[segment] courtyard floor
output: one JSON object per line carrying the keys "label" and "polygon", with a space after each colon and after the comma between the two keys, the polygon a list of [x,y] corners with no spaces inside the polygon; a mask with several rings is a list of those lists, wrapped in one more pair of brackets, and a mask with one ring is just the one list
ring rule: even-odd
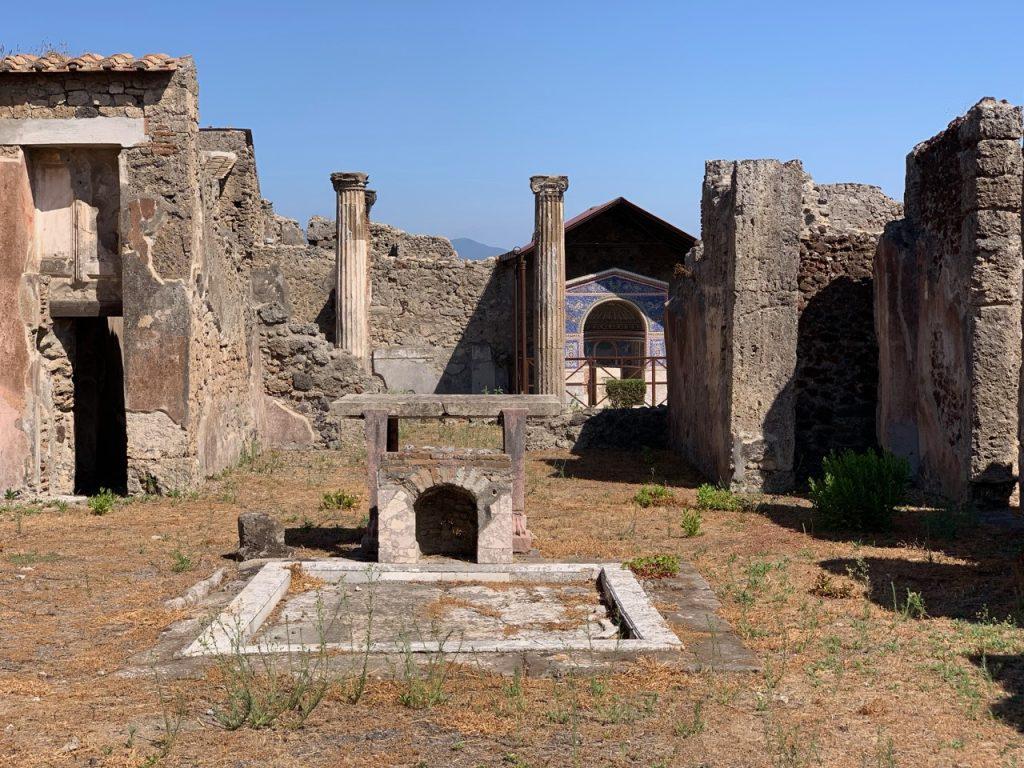
{"label": "courtyard floor", "polygon": [[[858,541],[817,532],[807,501],[796,497],[750,498],[741,510],[702,510],[699,535],[686,537],[680,519],[696,502],[698,479],[667,452],[532,453],[528,463],[527,511],[543,560],[604,562],[646,555],[676,554],[685,564],[680,579],[648,583],[653,600],[688,648],[715,642],[716,632],[699,632],[665,595],[680,587],[690,568],[708,582],[721,604],[718,612],[755,656],[757,672],[708,667],[696,671],[658,659],[623,663],[614,669],[572,668],[558,676],[502,675],[442,657],[412,672],[397,658],[393,674],[361,680],[358,665],[338,675],[301,727],[224,728],[235,667],[200,662],[176,674],[138,662],[190,611],[166,611],[162,603],[223,566],[234,579],[235,519],[242,510],[268,510],[282,519],[300,558],[352,554],[366,510],[361,461],[330,452],[264,453],[210,481],[196,494],[121,502],[103,516],[83,507],[0,502],[0,765],[7,766],[546,766],[1024,766],[1024,631],[1018,628],[1024,594],[1022,531],[987,527],[949,512],[902,512],[893,534]],[[465,593],[420,595],[421,617],[475,605],[501,612],[503,596],[473,587]],[[643,483],[665,483],[673,497],[659,506],[640,508],[632,499]],[[343,489],[362,500],[351,510],[323,509],[323,495]],[[599,607],[586,603],[560,631],[577,632],[579,620],[601,622]],[[577,595],[548,593],[543,598],[576,604]],[[394,603],[381,618],[411,610]]]}

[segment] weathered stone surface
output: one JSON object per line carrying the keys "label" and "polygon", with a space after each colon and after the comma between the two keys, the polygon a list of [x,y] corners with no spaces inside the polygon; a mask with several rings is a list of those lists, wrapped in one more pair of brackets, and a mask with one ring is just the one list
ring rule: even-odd
{"label": "weathered stone surface", "polygon": [[878,348],[874,330],[872,266],[877,243],[885,226],[902,215],[902,207],[873,186],[857,184],[818,185],[806,176],[803,192],[799,282],[800,297],[795,388],[795,479],[798,484],[819,473],[821,459],[832,450],[861,450],[876,446],[875,421],[878,380]]}
{"label": "weathered stone surface", "polygon": [[1005,503],[1017,478],[1018,393],[1021,357],[1021,225],[1022,199],[1021,112],[1007,103],[985,98],[941,133],[917,146],[907,157],[906,217],[888,226],[878,247],[874,264],[876,329],[880,346],[878,436],[883,447],[908,458],[922,486],[956,501]]}
{"label": "weathered stone surface", "polygon": [[530,419],[526,426],[526,444],[529,451],[540,451],[558,448],[580,451],[591,449],[605,449],[638,450],[643,447],[662,449],[668,446],[667,423],[667,406],[620,409],[565,410],[555,416]]}
{"label": "weathered stone surface", "polygon": [[508,455],[485,451],[462,449],[421,449],[382,454],[377,475],[378,505],[377,551],[381,563],[417,563],[422,554],[468,555],[480,563],[511,563],[513,555],[513,491],[512,462]]}
{"label": "weathered stone surface", "polygon": [[267,446],[280,449],[309,448],[316,444],[317,435],[308,418],[296,412],[279,400],[263,395],[263,403],[262,422],[260,432]]}
{"label": "weathered stone surface", "polygon": [[673,445],[712,480],[746,490],[785,490],[793,484],[794,420],[794,381],[798,329],[800,209],[804,176],[800,162],[756,161],[715,161],[707,162],[702,203],[703,242],[686,256],[685,275],[677,281],[666,312],[666,335],[669,354],[669,432]]}
{"label": "weathered stone surface", "polygon": [[[407,233],[385,224],[370,222],[370,342],[381,365],[374,371],[391,391],[479,393],[485,390],[509,389],[509,373],[512,364],[513,282],[512,270],[493,259],[470,261],[460,259],[446,238]],[[330,220],[315,216],[307,225],[308,248],[269,246],[257,250],[256,261],[260,267],[274,266],[283,277],[293,309],[291,320],[315,324],[329,341],[334,341],[335,224]],[[413,353],[427,362],[428,374],[409,378],[410,369],[396,358]]]}
{"label": "weathered stone surface", "polygon": [[249,512],[241,514],[238,518],[239,547],[238,554],[241,559],[268,558],[287,557],[291,552],[291,548],[285,545],[285,534],[283,526],[271,514],[260,512]]}
{"label": "weathered stone surface", "polygon": [[[455,347],[391,347],[374,350],[372,357],[374,373],[381,378],[388,391],[396,393],[477,393],[495,390],[499,376],[490,345],[482,343],[471,343]],[[505,377],[502,370],[500,377]]]}
{"label": "weathered stone surface", "polygon": [[[77,316],[84,296],[94,313],[118,315],[125,304],[122,341],[128,438],[147,442],[128,446],[129,489],[185,487],[235,461],[242,445],[253,437],[260,375],[254,369],[253,319],[245,263],[263,224],[251,144],[245,131],[199,131],[196,74],[191,60],[183,57],[173,71],[96,71],[85,80],[69,71],[0,76],[0,119],[18,120],[23,127],[50,133],[47,145],[63,142],[55,133],[70,135],[68,147],[53,156],[74,170],[85,157],[111,152],[90,146],[90,142],[122,144],[112,174],[93,175],[74,200],[97,212],[99,263],[78,264],[74,275],[87,289],[67,290],[71,264],[60,265],[60,254],[42,253],[41,264],[29,264],[23,285],[31,286],[33,334],[44,342],[32,351],[42,375],[32,380],[40,418],[23,422],[39,451],[22,479],[38,491],[71,493],[75,481],[74,394],[70,374],[74,329],[57,315]],[[166,439],[150,443],[153,418],[170,420],[184,436],[185,448],[157,457],[153,446],[167,446]],[[89,195],[116,201],[111,213]],[[213,156],[234,158],[231,163],[210,164]],[[22,135],[17,141],[32,144],[32,136]],[[123,286],[113,285],[123,275]]]}
{"label": "weathered stone surface", "polygon": [[532,176],[530,180],[531,189],[535,195],[535,267],[533,271],[533,327],[534,391],[540,394],[557,395],[560,401],[565,401],[565,314],[566,270],[564,214],[564,194],[568,186],[568,179],[564,176]]}
{"label": "weathered stone surface", "polygon": [[336,244],[335,289],[336,305],[335,342],[337,346],[352,355],[365,370],[370,370],[370,345],[369,314],[370,294],[368,197],[367,174],[359,172],[337,172],[331,174],[331,181],[336,193],[336,219],[337,227]]}

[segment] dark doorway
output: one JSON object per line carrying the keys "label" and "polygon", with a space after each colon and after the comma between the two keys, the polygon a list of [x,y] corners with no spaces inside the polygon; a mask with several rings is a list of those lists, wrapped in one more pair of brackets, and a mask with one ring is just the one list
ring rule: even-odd
{"label": "dark doorway", "polygon": [[478,526],[477,521],[477,504],[472,494],[461,488],[450,485],[439,485],[425,490],[415,502],[416,538],[422,555],[441,555],[474,561],[476,557]]}
{"label": "dark doorway", "polygon": [[74,394],[75,494],[93,495],[105,488],[123,495],[127,492],[127,444],[122,353],[120,337],[121,318],[98,317],[69,319],[74,350],[71,356]]}

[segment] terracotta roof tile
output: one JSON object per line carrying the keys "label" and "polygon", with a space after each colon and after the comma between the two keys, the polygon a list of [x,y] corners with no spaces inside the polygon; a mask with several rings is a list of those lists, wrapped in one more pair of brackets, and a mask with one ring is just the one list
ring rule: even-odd
{"label": "terracotta roof tile", "polygon": [[0,72],[77,72],[110,71],[172,71],[178,68],[179,59],[163,54],[148,54],[137,58],[130,53],[122,53],[106,56],[94,53],[86,53],[80,56],[70,58],[57,53],[50,53],[42,56],[27,54],[13,54],[0,59]]}

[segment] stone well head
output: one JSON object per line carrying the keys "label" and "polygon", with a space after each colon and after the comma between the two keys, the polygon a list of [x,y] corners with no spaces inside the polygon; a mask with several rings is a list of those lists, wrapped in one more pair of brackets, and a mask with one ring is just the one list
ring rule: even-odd
{"label": "stone well head", "polygon": [[472,560],[479,563],[511,563],[513,550],[512,472],[511,458],[506,454],[476,450],[424,448],[383,454],[378,471],[378,561],[393,563],[416,563],[424,555],[442,555]]}

